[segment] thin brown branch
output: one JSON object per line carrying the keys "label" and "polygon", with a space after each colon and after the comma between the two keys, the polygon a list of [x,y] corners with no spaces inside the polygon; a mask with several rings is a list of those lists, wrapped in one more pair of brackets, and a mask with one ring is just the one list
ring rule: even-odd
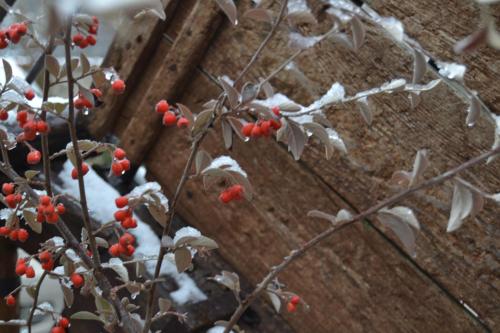
{"label": "thin brown branch", "polygon": [[[50,156],[49,148],[48,133],[42,133],[41,136],[42,156],[43,160],[43,168],[45,188],[48,196],[52,196],[52,191],[50,169]],[[48,99],[50,87],[50,74],[47,68],[45,68],[44,73],[44,77],[43,92],[42,101],[46,102]],[[45,52],[44,57],[52,53],[54,40],[54,36],[51,36],[49,40],[49,44]],[[47,119],[47,112],[42,110],[40,118],[44,121],[48,120]],[[29,330],[31,330],[31,326],[29,326]]]}
{"label": "thin brown branch", "polygon": [[500,146],[469,160],[462,164],[422,183],[414,187],[407,189],[384,200],[353,217],[339,226],[333,226],[324,231],[313,238],[299,248],[291,251],[289,255],[278,265],[273,267],[271,270],[249,295],[240,303],[223,332],[229,333],[231,329],[238,321],[245,311],[275,277],[285,269],[293,262],[301,257],[309,250],[336,232],[343,229],[356,222],[364,219],[377,212],[382,208],[391,206],[404,199],[416,192],[442,183],[452,178],[459,173],[477,164],[486,160],[490,157],[500,153]]}

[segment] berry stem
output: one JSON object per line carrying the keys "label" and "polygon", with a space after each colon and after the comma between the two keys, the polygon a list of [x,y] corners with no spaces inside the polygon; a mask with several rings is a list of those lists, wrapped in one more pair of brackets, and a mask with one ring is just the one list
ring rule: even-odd
{"label": "berry stem", "polygon": [[[51,196],[53,195],[52,191],[50,169],[50,165],[48,133],[46,132],[41,134],[42,157],[43,159],[43,170],[44,176],[45,188],[47,195]],[[48,99],[50,87],[50,74],[47,68],[45,68],[44,73],[44,77],[42,103],[47,101]],[[54,40],[54,36],[51,34],[47,48],[45,50],[44,56],[50,55],[52,53]],[[44,121],[48,120],[47,119],[47,112],[42,110],[40,118]],[[31,333],[31,325],[29,325],[29,333]],[[32,316],[29,317],[32,318]]]}

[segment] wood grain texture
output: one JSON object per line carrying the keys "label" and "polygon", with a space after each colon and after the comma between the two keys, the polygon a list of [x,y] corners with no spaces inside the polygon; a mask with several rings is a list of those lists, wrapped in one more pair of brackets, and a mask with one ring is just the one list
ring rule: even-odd
{"label": "wood grain texture", "polygon": [[[256,190],[255,201],[225,206],[217,202],[217,189],[202,191],[200,181],[191,181],[179,205],[180,216],[219,242],[221,254],[251,282],[258,282],[268,269],[297,245],[324,229],[326,224],[306,218],[307,210],[320,209],[333,213],[343,207],[359,212],[395,191],[385,184],[395,170],[410,169],[417,149],[430,149],[432,165],[426,176],[435,175],[489,149],[493,141],[493,127],[483,119],[472,129],[465,126],[466,103],[444,84],[424,95],[423,103],[412,111],[405,95],[374,97],[375,121],[369,129],[351,104],[327,110],[328,116],[345,141],[350,152],[347,157],[337,155],[327,162],[324,158],[321,146],[314,144],[308,146],[301,161],[296,163],[281,145],[269,140],[245,143],[238,142],[230,153],[247,172]],[[414,261],[408,257],[393,234],[373,220],[344,230],[296,264],[280,278],[290,289],[300,293],[312,307],[310,312],[287,316],[295,330],[302,332],[360,331],[421,332],[433,330],[467,332],[484,330],[460,302],[464,302],[473,309],[492,331],[499,330],[500,298],[498,238],[500,233],[497,223],[500,208],[489,202],[479,216],[467,220],[463,228],[452,234],[445,233],[451,189],[450,184],[442,187],[421,194],[404,203],[415,210],[423,226],[417,240],[417,257]],[[394,78],[412,79],[412,57],[370,27],[365,44],[358,54],[326,41],[297,59],[296,65],[308,79],[306,83],[287,70],[271,81],[277,90],[306,105],[337,81],[345,86],[348,94],[378,86]],[[226,23],[213,41],[201,64],[209,74],[236,77],[266,34],[268,26],[244,21],[236,28]],[[151,173],[171,195],[186,158],[189,145],[188,138],[177,129],[163,129],[146,160]],[[471,77],[466,76],[467,84],[477,90],[490,106],[498,96],[498,86],[492,84],[496,72],[489,69],[488,51],[481,49],[483,63],[469,64]],[[205,101],[219,95],[219,89],[202,74],[190,72],[189,83],[177,98],[198,113]],[[285,30],[264,53],[246,79],[253,80],[267,75],[290,54]],[[491,192],[500,190],[500,161],[466,172],[463,177]],[[433,33],[424,32],[429,25],[421,23],[420,35],[412,36],[432,53],[450,51],[453,44],[446,36],[447,43],[442,43],[437,24]],[[307,33],[315,34],[326,31],[331,24],[320,0],[308,2],[319,19],[319,25]],[[135,127],[130,126],[133,112],[122,112],[117,127],[122,138],[127,138]],[[202,147],[215,155],[226,154],[220,136],[212,134]],[[397,16],[396,4],[384,6],[385,2],[374,2],[375,9],[385,16]],[[153,90],[155,79],[140,89]],[[249,7],[249,1],[240,1],[240,11]],[[425,81],[436,78],[431,74],[427,74]],[[134,133],[139,139],[146,130]],[[426,22],[424,18],[414,18],[419,22]],[[447,28],[451,36],[455,28]]]}

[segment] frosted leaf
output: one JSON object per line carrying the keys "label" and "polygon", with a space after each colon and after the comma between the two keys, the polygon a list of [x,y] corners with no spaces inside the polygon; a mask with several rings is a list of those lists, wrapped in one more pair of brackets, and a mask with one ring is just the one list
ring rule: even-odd
{"label": "frosted leaf", "polygon": [[307,4],[307,1],[305,0],[289,0],[287,4],[288,13],[298,12],[305,11],[309,11],[310,13],[310,10]]}
{"label": "frosted leaf", "polygon": [[380,88],[385,91],[393,91],[404,88],[406,81],[405,79],[395,79],[388,82],[384,83]]}
{"label": "frosted leaf", "polygon": [[471,191],[465,186],[462,183],[456,182],[454,187],[453,196],[450,215],[447,228],[447,232],[452,232],[456,230],[463,224],[463,220],[471,213],[473,206],[473,196]]}
{"label": "frosted leaf", "polygon": [[173,241],[174,245],[177,246],[177,243],[183,238],[197,238],[203,235],[200,233],[202,232],[192,227],[187,226],[189,227],[184,227],[178,230],[175,235]]}
{"label": "frosted leaf", "polygon": [[230,21],[233,25],[237,25],[238,24],[237,9],[235,5],[233,0],[216,0],[217,3],[226,15]]}
{"label": "frosted leaf", "polygon": [[466,70],[466,66],[461,64],[455,63],[439,62],[438,60],[437,65],[439,69],[439,74],[449,79],[460,81],[464,81],[463,80]]}
{"label": "frosted leaf", "polygon": [[420,230],[420,225],[412,210],[410,208],[402,206],[397,206],[390,209],[384,208],[380,209],[378,213],[379,214],[387,214],[391,215],[400,220],[410,225],[416,229]]}
{"label": "frosted leaf", "polygon": [[345,91],[344,86],[337,82],[333,84],[332,85],[328,91],[318,100],[311,104],[307,109],[315,109],[320,108],[328,104],[333,104],[331,103],[339,102],[343,100],[345,96]]}
{"label": "frosted leaf", "polygon": [[129,280],[129,276],[128,271],[125,267],[122,260],[119,258],[111,258],[108,263],[104,263],[102,267],[107,267],[112,269],[116,272],[123,282],[128,282]]}
{"label": "frosted leaf", "polygon": [[[498,148],[500,145],[500,117],[499,115],[495,115],[495,120],[496,124],[495,131],[495,139],[492,148],[492,150]],[[495,155],[488,158],[487,163],[491,163],[492,161],[498,157],[498,154]]]}
{"label": "frosted leaf", "polygon": [[47,313],[51,313],[55,311],[52,305],[48,302],[45,302],[38,304],[34,314],[38,316],[43,315]]}
{"label": "frosted leaf", "polygon": [[62,237],[56,236],[55,236],[46,241],[46,243],[51,245],[55,247],[63,247],[65,243],[64,239]]}
{"label": "frosted leaf", "polygon": [[417,83],[421,80],[422,80],[426,72],[427,66],[427,61],[425,56],[419,51],[415,49],[414,50],[414,59],[413,72],[412,83]]}
{"label": "frosted leaf", "polygon": [[211,162],[209,166],[205,168],[202,172],[203,173],[210,169],[222,169],[226,171],[231,171],[239,173],[245,177],[247,177],[246,173],[239,165],[235,160],[228,156],[223,155],[216,158]]}
{"label": "frosted leaf", "polygon": [[367,124],[369,127],[372,123],[373,119],[373,114],[371,108],[371,106],[366,96],[356,100],[356,104],[361,115],[364,120]]}
{"label": "frosted leaf", "polygon": [[360,19],[356,16],[353,16],[352,20],[351,21],[351,25],[353,36],[353,45],[356,51],[360,48],[364,41],[366,33],[365,28],[363,24]]}
{"label": "frosted leaf", "polygon": [[337,132],[333,129],[331,128],[327,128],[326,130],[330,139],[330,140],[335,147],[339,150],[344,153],[347,153],[347,149],[344,142]]}
{"label": "frosted leaf", "polygon": [[474,126],[481,113],[481,104],[476,94],[473,94],[470,99],[470,103],[469,107],[467,111],[466,125],[470,127]]}
{"label": "frosted leaf", "polygon": [[428,151],[424,149],[425,150],[419,150],[416,155],[410,180],[409,185],[410,187],[419,183],[423,175],[429,164],[428,155]]}
{"label": "frosted leaf", "polygon": [[299,33],[293,32],[289,34],[290,43],[290,47],[295,48],[301,49],[305,49],[309,48],[313,46],[323,38],[322,36],[304,36]]}
{"label": "frosted leaf", "polygon": [[387,30],[393,38],[394,38],[399,42],[403,41],[404,35],[404,27],[401,21],[400,21],[393,17],[381,17],[380,19],[379,17],[379,22],[383,28]]}
{"label": "frosted leaf", "polygon": [[487,38],[488,44],[495,49],[500,50],[500,33],[497,29],[494,20],[491,20],[489,26],[488,25]]}
{"label": "frosted leaf", "polygon": [[377,217],[382,224],[390,228],[396,235],[403,244],[405,248],[413,258],[416,256],[416,249],[415,236],[414,232],[407,221],[402,220],[399,216],[391,213],[379,212],[377,215]]}

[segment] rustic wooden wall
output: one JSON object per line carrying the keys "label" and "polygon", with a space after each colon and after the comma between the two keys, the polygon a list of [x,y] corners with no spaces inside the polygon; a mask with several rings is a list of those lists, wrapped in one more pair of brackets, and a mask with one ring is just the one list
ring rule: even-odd
{"label": "rustic wooden wall", "polygon": [[[300,162],[294,162],[284,147],[271,140],[237,142],[230,152],[225,151],[218,131],[211,133],[202,148],[214,155],[228,154],[235,158],[247,172],[256,192],[254,201],[227,205],[218,204],[216,191],[203,191],[200,181],[190,181],[178,206],[182,218],[219,242],[221,255],[252,282],[257,283],[269,268],[295,247],[324,229],[326,223],[306,218],[307,210],[318,209],[333,213],[343,207],[359,212],[394,192],[385,182],[396,169],[410,169],[415,151],[424,148],[430,149],[432,164],[430,176],[460,163],[488,149],[493,142],[493,127],[484,117],[472,130],[464,125],[466,105],[462,92],[443,84],[426,95],[419,107],[412,111],[405,96],[384,96],[373,99],[376,110],[374,124],[369,129],[351,105],[328,110],[329,118],[346,141],[350,152],[348,157],[337,156],[327,161],[320,146],[310,145]],[[452,235],[445,233],[451,187],[445,186],[414,197],[404,203],[416,211],[422,225],[417,241],[417,259],[410,258],[392,233],[371,219],[341,231],[282,274],[281,279],[290,289],[302,294],[311,307],[308,313],[284,314],[297,332],[424,332],[434,330],[450,332],[500,331],[499,229],[497,224],[500,208],[488,202],[482,213]],[[180,102],[199,112],[204,102],[219,95],[220,90],[211,77],[225,74],[234,78],[247,62],[270,28],[264,24],[254,24],[243,20],[239,26],[233,28],[217,10],[212,1],[168,0],[165,4],[170,20],[164,23],[155,21],[139,22],[113,44],[107,62],[116,66],[127,81],[127,95],[106,102],[93,119],[92,130],[98,136],[110,131],[118,135],[135,163],[145,162],[151,175],[162,184],[167,194],[172,194],[187,157],[189,142],[186,134],[179,130],[162,128],[153,108],[157,100],[168,97],[171,102]],[[479,92],[487,106],[498,114],[499,52],[483,47],[469,56],[456,56],[452,51],[454,42],[473,32],[479,11],[471,0],[460,0],[404,2],[375,0],[369,3],[380,15],[397,17],[405,23],[408,35],[418,41],[437,60],[464,62],[469,68],[465,82]],[[308,90],[289,72],[284,72],[271,82],[276,88],[301,103],[309,103],[314,97],[309,92],[325,92],[334,81],[342,82],[349,94],[376,86],[395,78],[412,78],[412,56],[400,45],[382,36],[375,27],[369,27],[365,44],[357,54],[326,40],[295,61],[312,83]],[[291,54],[284,31],[273,42],[247,76],[249,80],[264,76]],[[497,192],[500,188],[500,161],[465,172],[463,176]],[[320,20],[315,32],[325,32],[329,24],[322,0],[308,0],[309,5]],[[241,12],[250,7],[250,1],[239,1]],[[425,80],[435,79],[437,75],[429,71]],[[163,30],[175,46],[160,35]]]}

